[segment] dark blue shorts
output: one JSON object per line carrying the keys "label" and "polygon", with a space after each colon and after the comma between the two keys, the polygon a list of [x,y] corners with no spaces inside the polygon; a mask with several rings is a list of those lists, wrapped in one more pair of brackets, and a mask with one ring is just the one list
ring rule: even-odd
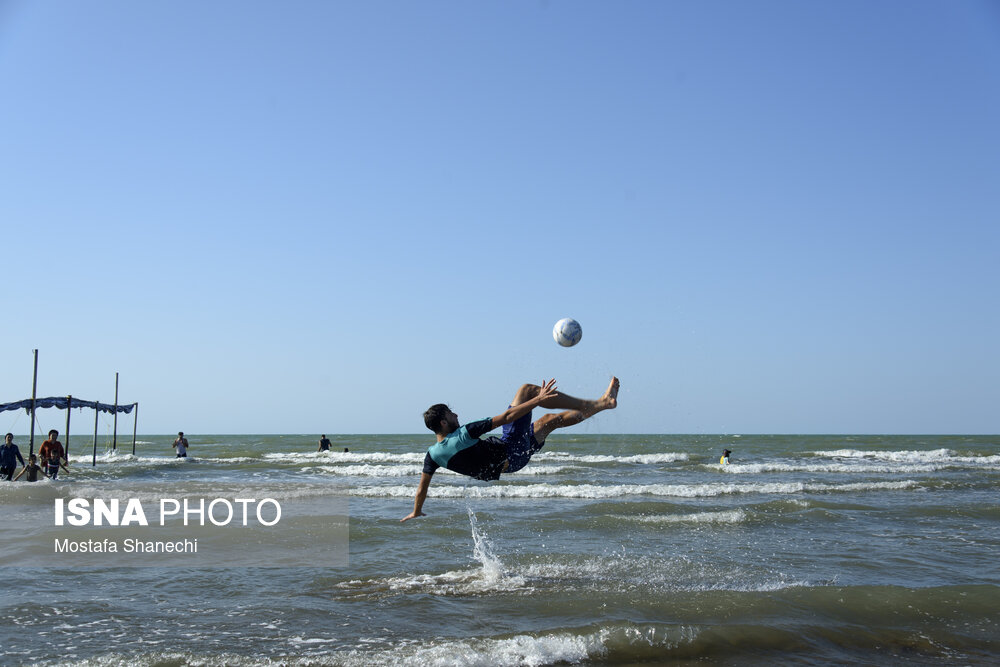
{"label": "dark blue shorts", "polygon": [[534,453],[541,449],[545,442],[539,444],[534,436],[534,430],[530,412],[515,421],[502,427],[502,435],[501,440],[507,445],[508,467],[505,473],[514,473],[527,465]]}

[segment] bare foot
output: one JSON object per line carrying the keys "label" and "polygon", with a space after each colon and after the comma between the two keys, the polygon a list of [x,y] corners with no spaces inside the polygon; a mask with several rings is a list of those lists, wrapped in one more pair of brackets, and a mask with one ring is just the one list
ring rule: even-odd
{"label": "bare foot", "polygon": [[613,377],[604,395],[598,401],[601,405],[602,409],[613,409],[617,407],[617,397],[620,386],[620,382],[617,377]]}

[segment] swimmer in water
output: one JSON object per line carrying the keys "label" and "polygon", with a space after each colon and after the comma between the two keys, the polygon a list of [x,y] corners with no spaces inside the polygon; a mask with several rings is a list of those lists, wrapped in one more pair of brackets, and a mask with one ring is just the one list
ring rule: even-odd
{"label": "swimmer in water", "polygon": [[722,465],[726,465],[730,464],[730,458],[731,450],[725,449],[720,459],[719,463]]}
{"label": "swimmer in water", "polygon": [[[400,521],[405,521],[424,515],[422,509],[433,473],[440,467],[445,467],[455,472],[485,481],[497,480],[504,473],[513,473],[525,467],[533,455],[542,448],[548,435],[554,430],[577,424],[599,412],[616,408],[620,382],[614,376],[605,393],[595,400],[580,399],[558,392],[554,379],[540,385],[526,384],[519,388],[507,410],[497,416],[461,425],[456,414],[444,404],[434,404],[424,414],[425,426],[435,433],[437,442],[429,448],[416,494],[413,511]],[[532,423],[531,416],[534,407],[563,410],[558,413],[544,415]],[[502,426],[502,436],[481,439],[486,433]]]}

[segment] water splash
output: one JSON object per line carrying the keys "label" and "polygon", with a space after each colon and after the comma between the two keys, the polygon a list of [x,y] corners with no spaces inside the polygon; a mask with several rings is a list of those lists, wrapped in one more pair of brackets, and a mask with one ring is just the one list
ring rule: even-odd
{"label": "water splash", "polygon": [[473,542],[473,558],[481,563],[482,569],[482,576],[484,583],[495,584],[506,578],[506,572],[502,562],[494,553],[493,546],[485,534],[479,528],[477,518],[471,506],[467,505],[467,509],[469,517]]}

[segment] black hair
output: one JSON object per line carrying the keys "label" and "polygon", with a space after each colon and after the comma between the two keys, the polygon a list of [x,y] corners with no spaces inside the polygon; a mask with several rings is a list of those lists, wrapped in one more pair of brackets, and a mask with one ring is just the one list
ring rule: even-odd
{"label": "black hair", "polygon": [[48,435],[52,435],[54,432],[57,436],[59,433],[56,429],[51,429],[48,433]]}
{"label": "black hair", "polygon": [[13,439],[13,437],[14,437],[12,433],[7,433],[5,436],[5,440],[8,436],[9,437]]}
{"label": "black hair", "polygon": [[435,433],[439,433],[440,425],[440,421],[445,420],[450,408],[445,404],[434,404],[423,413],[425,426]]}

